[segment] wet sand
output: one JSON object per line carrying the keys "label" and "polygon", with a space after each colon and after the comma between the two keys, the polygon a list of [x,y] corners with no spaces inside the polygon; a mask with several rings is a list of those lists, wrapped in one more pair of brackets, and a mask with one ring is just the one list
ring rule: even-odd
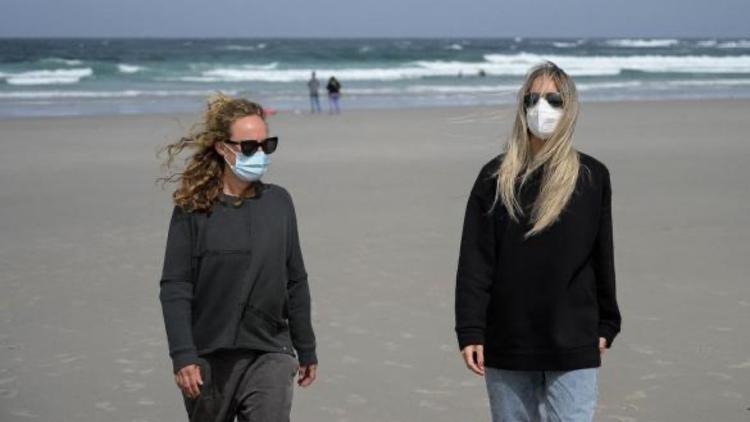
{"label": "wet sand", "polygon": [[[395,111],[355,111],[332,117],[284,114],[271,117],[272,132],[282,137],[267,181],[285,186],[295,199],[304,252],[314,300],[314,324],[319,342],[320,378],[310,389],[295,389],[294,421],[471,421],[490,420],[483,380],[467,371],[459,357],[453,329],[453,285],[463,210],[469,189],[481,166],[499,152],[513,116],[509,108],[448,108]],[[182,134],[195,115],[0,120],[0,421],[186,421],[181,397],[172,377],[158,295],[158,283],[170,210],[170,190],[161,190],[153,181],[160,174],[155,149]],[[600,370],[598,421],[746,421],[750,416],[750,181],[750,101],[707,101],[693,102],[584,103],[575,145],[607,164],[612,174],[617,282],[624,327]]]}

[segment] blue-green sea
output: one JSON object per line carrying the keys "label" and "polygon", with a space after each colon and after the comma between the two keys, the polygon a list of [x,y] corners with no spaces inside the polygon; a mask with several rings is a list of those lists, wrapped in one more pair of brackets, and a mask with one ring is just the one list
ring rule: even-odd
{"label": "blue-green sea", "polygon": [[750,39],[660,39],[638,38],[597,39],[543,39],[509,38],[505,39],[0,39],[0,117],[174,112],[200,110],[208,95],[217,91],[244,96],[280,110],[305,111],[309,108],[306,81],[314,69],[323,83],[332,74],[341,82],[343,108],[387,108],[498,104],[511,103],[527,69],[543,60],[552,60],[574,77],[583,101],[750,97]]}

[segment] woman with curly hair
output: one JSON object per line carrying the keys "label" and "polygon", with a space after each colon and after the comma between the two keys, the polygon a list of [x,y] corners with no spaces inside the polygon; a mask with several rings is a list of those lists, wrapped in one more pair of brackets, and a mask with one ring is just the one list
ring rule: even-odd
{"label": "woman with curly hair", "polygon": [[182,151],[188,149],[192,152],[183,171],[160,180],[179,184],[173,195],[174,207],[169,227],[159,296],[162,308],[175,382],[181,390],[190,421],[224,421],[236,418],[240,421],[285,421],[289,419],[295,373],[300,386],[309,386],[316,378],[317,361],[315,339],[310,318],[310,294],[298,236],[296,217],[291,196],[284,188],[261,181],[270,163],[269,155],[277,149],[278,137],[269,137],[265,110],[255,102],[219,95],[210,101],[202,121],[186,136],[166,147],[168,168]]}

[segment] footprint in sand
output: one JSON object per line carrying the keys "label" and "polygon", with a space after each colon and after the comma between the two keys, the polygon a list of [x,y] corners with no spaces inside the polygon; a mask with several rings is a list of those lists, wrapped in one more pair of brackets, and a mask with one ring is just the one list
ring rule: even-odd
{"label": "footprint in sand", "polygon": [[359,327],[354,326],[356,327],[351,327],[346,330],[348,334],[354,334],[358,335],[367,334],[368,332],[369,331],[363,328]]}
{"label": "footprint in sand", "polygon": [[636,419],[631,417],[616,415],[608,415],[609,419],[611,419],[617,422],[635,422],[638,420]]}
{"label": "footprint in sand", "polygon": [[385,349],[390,352],[394,352],[398,350],[400,347],[400,345],[396,343],[388,341],[390,342],[384,342]]}
{"label": "footprint in sand", "polygon": [[631,350],[635,351],[636,353],[648,355],[652,355],[656,352],[654,350],[651,346],[643,345],[630,345]]}
{"label": "footprint in sand", "polygon": [[355,394],[349,394],[346,400],[348,404],[357,405],[361,405],[365,404],[369,401],[368,400],[362,396]]}
{"label": "footprint in sand", "polygon": [[10,412],[12,415],[21,417],[30,418],[36,418],[40,417],[36,414],[27,409],[15,409]]}
{"label": "footprint in sand", "polygon": [[18,390],[14,389],[0,389],[0,398],[13,398],[17,396],[18,394]]}
{"label": "footprint in sand", "polygon": [[388,360],[383,363],[388,366],[392,366],[406,369],[410,369],[413,368],[413,365],[405,363],[401,363]]}
{"label": "footprint in sand", "polygon": [[428,395],[445,396],[450,395],[451,393],[447,391],[435,390],[421,389],[417,389],[413,391],[418,394]]}
{"label": "footprint in sand", "polygon": [[319,409],[327,413],[334,415],[343,416],[346,414],[346,410],[341,408],[330,407],[326,406],[321,406]]}
{"label": "footprint in sand", "polygon": [[460,386],[465,387],[474,387],[478,385],[478,382],[472,381],[462,381],[460,384]]}
{"label": "footprint in sand", "polygon": [[444,406],[440,405],[432,400],[423,399],[419,401],[419,406],[421,407],[439,411],[444,411],[448,409]]}
{"label": "footprint in sand", "polygon": [[352,356],[343,356],[342,359],[342,363],[347,364],[356,364],[360,362],[360,359]]}
{"label": "footprint in sand", "polygon": [[94,403],[96,404],[93,405],[98,409],[110,412],[116,411],[116,409],[112,404],[111,402],[107,401],[102,401]]}
{"label": "footprint in sand", "polygon": [[735,369],[745,369],[750,368],[750,359],[749,359],[744,362],[737,364],[731,365],[728,367]]}
{"label": "footprint in sand", "polygon": [[150,406],[155,404],[155,401],[152,400],[147,398],[142,398],[137,401],[138,406],[139,405],[144,406]]}
{"label": "footprint in sand", "polygon": [[146,375],[154,371],[154,368],[146,368],[148,369],[143,369],[138,371],[139,374],[142,375]]}
{"label": "footprint in sand", "polygon": [[625,396],[624,399],[628,401],[640,400],[646,398],[647,396],[646,392],[642,390],[638,390],[634,392]]}
{"label": "footprint in sand", "polygon": [[744,397],[743,393],[732,391],[724,391],[719,395],[722,397],[733,399],[743,399]]}
{"label": "footprint in sand", "polygon": [[116,390],[121,388],[124,392],[132,392],[140,390],[146,387],[146,383],[127,380],[123,380],[122,383],[114,388]]}
{"label": "footprint in sand", "polygon": [[452,353],[458,349],[452,345],[448,344],[443,344],[438,348],[443,352],[447,352]]}

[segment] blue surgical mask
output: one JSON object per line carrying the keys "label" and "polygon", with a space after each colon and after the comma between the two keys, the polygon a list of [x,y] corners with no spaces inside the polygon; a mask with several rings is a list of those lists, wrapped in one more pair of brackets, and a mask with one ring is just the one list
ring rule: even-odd
{"label": "blue surgical mask", "polygon": [[248,182],[253,182],[261,179],[271,162],[270,158],[264,153],[262,149],[258,149],[252,156],[247,156],[230,149],[235,156],[235,164],[233,167],[225,157],[225,160],[236,176],[241,179]]}

